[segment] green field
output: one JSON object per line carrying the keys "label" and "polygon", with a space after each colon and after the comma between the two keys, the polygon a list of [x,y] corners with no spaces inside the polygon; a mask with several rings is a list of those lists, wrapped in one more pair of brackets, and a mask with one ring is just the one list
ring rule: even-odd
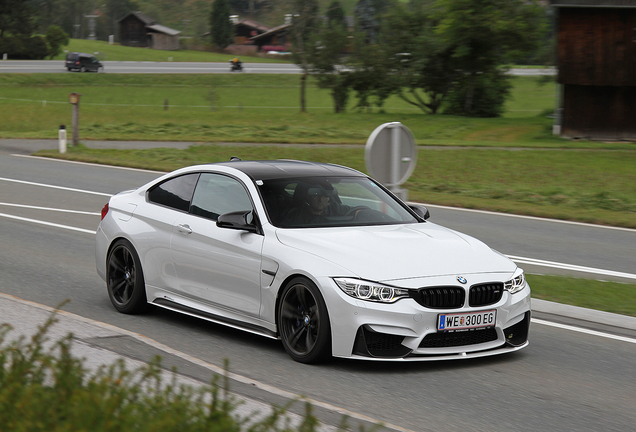
{"label": "green field", "polygon": [[195,75],[127,75],[66,73],[62,74],[0,74],[0,114],[6,120],[0,130],[1,137],[55,138],[59,124],[69,122],[71,109],[68,103],[68,94],[74,91],[81,94],[82,139],[182,140],[204,142],[336,143],[364,144],[372,130],[380,124],[391,121],[400,121],[412,130],[419,145],[567,148],[601,148],[626,149],[634,147],[624,143],[608,143],[569,142],[551,135],[552,119],[547,116],[554,108],[554,82],[544,83],[540,78],[515,78],[513,92],[504,117],[488,119],[425,114],[395,96],[386,101],[382,109],[362,110],[354,108],[357,101],[352,95],[347,113],[334,115],[329,91],[317,88],[312,79],[307,91],[308,113],[299,113],[299,77],[291,75],[225,74]]}
{"label": "green field", "polygon": [[[167,170],[189,164],[225,160],[238,150],[212,144],[232,142],[260,144],[240,149],[240,157],[257,159],[292,158],[341,163],[365,171],[363,145],[373,129],[385,122],[400,121],[412,130],[420,150],[417,168],[407,183],[411,199],[430,203],[484,209],[636,228],[636,147],[634,143],[570,141],[553,136],[551,132],[552,120],[547,116],[553,103],[554,84],[538,78],[514,78],[515,86],[504,117],[487,119],[420,114],[395,96],[384,105],[384,112],[349,109],[345,114],[333,114],[328,92],[310,84],[308,91],[308,113],[300,113],[298,107],[298,76],[253,74],[185,75],[123,75],[66,73],[62,74],[0,74],[0,114],[4,120],[0,132],[2,138],[56,138],[59,124],[70,124],[71,110],[67,97],[70,92],[80,92],[80,139],[184,141],[202,144],[188,150],[160,149],[149,151],[114,151],[74,148],[64,157]],[[296,148],[269,146],[263,148],[263,143],[354,144],[354,148],[324,147]]]}

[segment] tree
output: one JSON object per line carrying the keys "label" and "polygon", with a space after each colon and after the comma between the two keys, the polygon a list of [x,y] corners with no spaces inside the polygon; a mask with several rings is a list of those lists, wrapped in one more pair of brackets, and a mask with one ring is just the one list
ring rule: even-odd
{"label": "tree", "polygon": [[423,2],[406,5],[395,5],[390,12],[384,16],[381,34],[387,56],[392,64],[392,75],[395,80],[395,91],[401,99],[419,108],[424,112],[434,114],[439,110],[445,97],[452,88],[457,79],[458,75],[452,53],[452,47],[436,36],[434,32],[436,23],[431,14],[430,4]]}
{"label": "tree", "polygon": [[397,88],[397,77],[393,68],[394,64],[392,58],[388,53],[384,44],[368,44],[366,34],[358,31],[354,37],[354,46],[349,65],[352,71],[351,88],[355,91],[358,102],[355,108],[364,109],[370,109],[372,105],[382,107],[385,101]]}
{"label": "tree", "polygon": [[62,51],[62,47],[68,45],[69,41],[69,37],[60,27],[55,25],[51,25],[47,30],[45,36],[48,47],[48,53],[49,59],[52,59]]}
{"label": "tree", "polygon": [[14,59],[44,59],[47,53],[47,46],[45,40],[40,36],[32,36],[35,28],[35,21],[33,18],[33,9],[27,0],[1,0],[0,7],[0,53],[5,54]]}
{"label": "tree", "polygon": [[291,38],[292,56],[295,63],[300,67],[302,71],[300,79],[300,112],[306,112],[306,81],[311,72],[310,57],[313,50],[312,45],[316,40],[312,38],[318,26],[318,5],[317,0],[291,0],[292,22],[289,30]]}
{"label": "tree", "polygon": [[462,112],[468,115],[474,114],[478,85],[494,88],[495,94],[508,94],[508,76],[497,72],[514,55],[534,49],[537,45],[544,29],[542,9],[534,1],[530,2],[523,0],[437,0],[436,5],[436,15],[439,22],[435,30],[441,41],[448,46],[452,46],[452,56],[461,75],[460,84],[464,98]]}
{"label": "tree", "polygon": [[33,11],[28,0],[1,0],[0,5],[0,39],[10,36],[19,37],[30,37],[34,29],[34,24],[32,18]]}
{"label": "tree", "polygon": [[354,10],[354,15],[356,22],[356,29],[364,33],[366,38],[366,42],[372,44],[378,42],[378,36],[380,29],[382,16],[388,8],[390,0],[359,0],[356,4]]}
{"label": "tree", "polygon": [[345,13],[339,1],[337,0],[333,0],[333,2],[329,5],[326,13],[327,23],[329,27],[333,27],[338,26],[345,30],[347,26],[345,17]]}
{"label": "tree", "polygon": [[343,20],[335,19],[329,20],[321,26],[312,39],[310,54],[308,60],[311,66],[311,73],[317,78],[319,87],[322,88],[330,89],[334,105],[334,113],[340,113],[345,111],[351,85],[351,73],[341,65],[343,48],[347,46],[348,38],[348,33],[343,25],[344,19],[343,14]]}
{"label": "tree", "polygon": [[228,0],[215,0],[210,17],[212,40],[217,46],[223,49],[230,45],[233,41],[234,31],[234,27],[230,19],[230,12]]}

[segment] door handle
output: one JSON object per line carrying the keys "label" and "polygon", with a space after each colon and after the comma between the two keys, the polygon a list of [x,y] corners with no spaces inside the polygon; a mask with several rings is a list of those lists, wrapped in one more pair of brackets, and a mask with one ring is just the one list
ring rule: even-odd
{"label": "door handle", "polygon": [[192,229],[186,224],[178,224],[177,227],[178,231],[182,233],[187,235],[192,233]]}

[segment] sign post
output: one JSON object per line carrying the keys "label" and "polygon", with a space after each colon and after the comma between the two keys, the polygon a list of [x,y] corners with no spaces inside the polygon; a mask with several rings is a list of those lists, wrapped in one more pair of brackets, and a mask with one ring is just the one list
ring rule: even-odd
{"label": "sign post", "polygon": [[408,191],[399,187],[409,178],[415,167],[417,159],[417,151],[414,138],[410,130],[399,122],[390,122],[379,126],[370,134],[365,147],[365,162],[370,175],[387,187],[397,196],[404,201],[408,199]]}
{"label": "sign post", "polygon": [[72,146],[76,146],[79,141],[79,131],[78,133],[79,125],[79,106],[81,94],[80,94],[74,92],[69,94],[69,103],[73,105],[72,120]]}

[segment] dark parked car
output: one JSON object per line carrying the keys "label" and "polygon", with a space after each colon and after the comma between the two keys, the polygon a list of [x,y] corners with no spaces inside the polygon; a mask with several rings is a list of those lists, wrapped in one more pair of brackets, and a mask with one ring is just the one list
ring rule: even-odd
{"label": "dark parked car", "polygon": [[95,56],[90,54],[74,52],[69,52],[66,57],[65,66],[69,71],[76,70],[82,72],[92,71],[97,72],[101,69],[103,72],[103,66]]}

